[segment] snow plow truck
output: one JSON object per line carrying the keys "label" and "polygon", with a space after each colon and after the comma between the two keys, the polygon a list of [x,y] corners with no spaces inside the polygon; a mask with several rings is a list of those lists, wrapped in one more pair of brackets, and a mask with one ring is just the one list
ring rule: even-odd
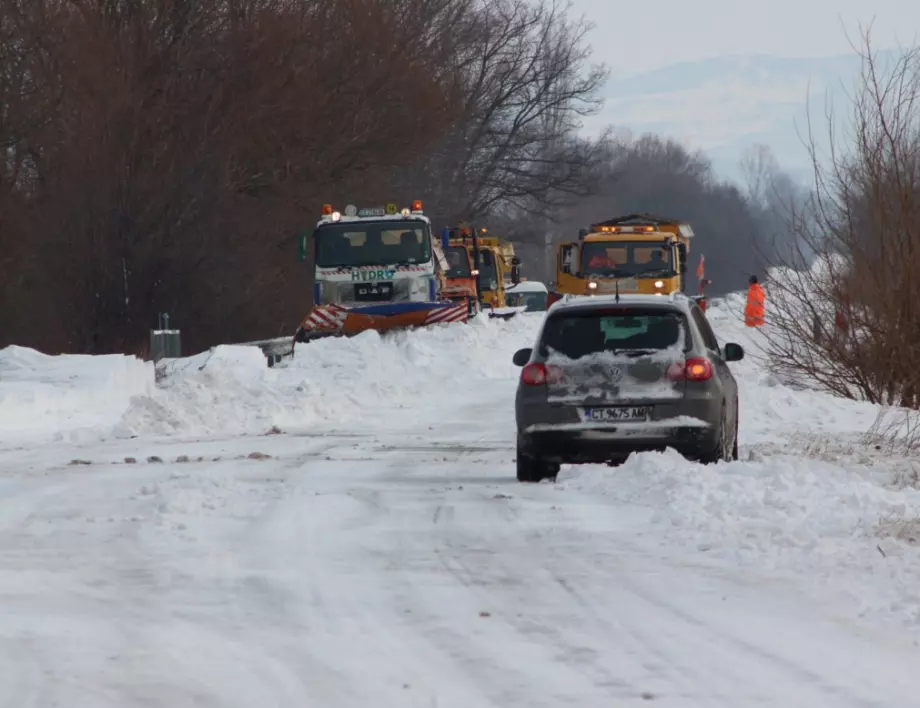
{"label": "snow plow truck", "polygon": [[[447,274],[449,298],[466,300],[471,297],[476,299],[476,312],[486,309],[506,308],[506,292],[509,287],[520,282],[521,264],[515,254],[513,244],[500,238],[487,236],[488,229],[463,224],[443,231],[448,241],[448,257],[451,267]],[[471,303],[471,317],[474,314]]]}
{"label": "snow plow truck", "polygon": [[469,310],[469,316],[473,317],[481,311],[479,296],[479,253],[476,229],[465,225],[442,229],[442,240],[447,237],[447,246],[445,251],[449,266],[446,276],[446,286],[443,292],[444,297],[453,301],[466,303]]}
{"label": "snow plow truck", "polygon": [[318,337],[352,335],[368,330],[385,331],[447,323],[468,321],[469,309],[467,303],[447,299],[443,294],[449,265],[445,255],[446,240],[433,236],[429,219],[423,214],[421,201],[415,200],[409,208],[399,209],[392,203],[380,208],[359,208],[349,203],[341,213],[328,204],[323,205],[321,218],[312,233],[304,232],[299,235],[299,261],[314,263],[313,307],[301,324],[294,338],[294,342],[304,342]]}
{"label": "snow plow truck", "polygon": [[[642,213],[613,218],[580,230],[577,242],[561,244],[558,251],[555,290],[547,297],[547,307],[564,296],[585,296],[616,293],[669,294],[676,291],[684,292],[686,288],[686,273],[690,247],[694,232],[688,223],[668,218]],[[700,279],[700,293],[693,297],[705,309],[704,285],[709,282],[702,279],[702,256],[696,273]]]}
{"label": "snow plow truck", "polygon": [[516,257],[512,242],[496,237],[486,236],[487,230],[482,228],[478,239],[479,257],[479,284],[480,302],[483,307],[502,308],[507,307],[506,296],[507,284],[514,285],[520,282],[521,272],[521,261]]}

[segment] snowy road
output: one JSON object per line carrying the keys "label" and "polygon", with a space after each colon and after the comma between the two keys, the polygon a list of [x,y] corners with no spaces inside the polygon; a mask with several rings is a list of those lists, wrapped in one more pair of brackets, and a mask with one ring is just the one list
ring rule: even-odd
{"label": "snowy road", "polygon": [[[795,587],[756,574],[697,562],[642,541],[635,530],[647,524],[650,511],[544,486],[520,486],[511,479],[510,446],[431,439],[417,446],[409,434],[403,447],[350,437],[274,437],[157,447],[162,458],[207,456],[208,462],[114,465],[131,443],[98,446],[93,466],[56,467],[3,476],[0,487],[5,502],[0,527],[0,652],[0,706],[247,706],[609,706],[613,705],[905,707],[917,699],[916,649],[857,626],[797,595]],[[232,459],[255,451],[272,454],[271,460]]]}
{"label": "snowy road", "polygon": [[[188,362],[157,390],[139,363],[45,358],[26,350],[0,351],[0,493],[0,708],[187,708],[466,708],[660,706],[664,707],[905,708],[919,704],[920,557],[910,530],[920,515],[920,490],[892,484],[894,471],[906,478],[913,461],[879,461],[854,441],[876,415],[872,407],[784,387],[747,359],[736,370],[742,385],[741,462],[703,468],[670,453],[638,455],[619,468],[564,469],[557,484],[519,485],[514,479],[513,350],[530,342],[539,318],[518,322],[450,327],[384,340],[367,337],[312,344],[290,368],[267,370],[257,351],[233,348]],[[727,309],[712,308],[718,334],[736,341],[747,335]],[[812,460],[813,449],[839,452]]]}

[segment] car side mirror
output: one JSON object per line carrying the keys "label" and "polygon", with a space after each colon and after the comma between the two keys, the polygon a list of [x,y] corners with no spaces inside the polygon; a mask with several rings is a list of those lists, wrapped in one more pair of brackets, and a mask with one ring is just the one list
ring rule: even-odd
{"label": "car side mirror", "polygon": [[532,353],[532,348],[524,348],[515,352],[513,356],[513,362],[515,366],[522,367],[527,364],[531,357]]}
{"label": "car side mirror", "polygon": [[724,347],[724,357],[727,362],[741,361],[744,357],[744,351],[741,345],[734,343],[726,343]]}

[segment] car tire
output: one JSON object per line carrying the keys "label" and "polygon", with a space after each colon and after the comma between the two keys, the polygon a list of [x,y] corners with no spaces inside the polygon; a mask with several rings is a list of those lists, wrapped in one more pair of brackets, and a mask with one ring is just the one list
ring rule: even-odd
{"label": "car tire", "polygon": [[552,465],[529,455],[525,452],[519,439],[517,446],[516,463],[516,476],[518,482],[527,483],[538,483],[545,479],[555,478],[558,472],[558,465]]}
{"label": "car tire", "polygon": [[734,435],[731,460],[736,461],[740,459],[739,453],[738,432],[739,428],[738,405],[736,401],[735,412]]}
{"label": "car tire", "polygon": [[712,464],[722,461],[728,462],[737,459],[737,433],[730,438],[729,435],[725,406],[723,404],[717,439],[714,448],[699,454],[699,461],[705,464]]}

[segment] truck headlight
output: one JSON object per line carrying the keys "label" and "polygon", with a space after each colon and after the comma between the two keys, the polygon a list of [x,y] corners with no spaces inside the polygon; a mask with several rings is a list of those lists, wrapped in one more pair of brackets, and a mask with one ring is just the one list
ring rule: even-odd
{"label": "truck headlight", "polygon": [[592,290],[594,290],[598,288],[597,282],[591,280],[588,284],[588,288]]}
{"label": "truck headlight", "polygon": [[659,289],[664,287],[664,282],[660,280],[656,280],[654,284],[655,288],[659,288]]}

